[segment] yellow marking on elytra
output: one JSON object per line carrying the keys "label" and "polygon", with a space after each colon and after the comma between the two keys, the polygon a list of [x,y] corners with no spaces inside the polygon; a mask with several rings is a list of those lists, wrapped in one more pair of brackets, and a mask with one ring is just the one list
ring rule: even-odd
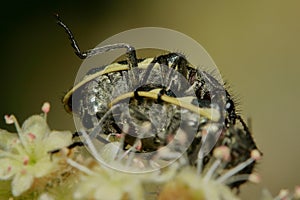
{"label": "yellow marking on elytra", "polygon": [[[68,107],[68,102],[74,92],[82,86],[92,80],[100,76],[110,73],[122,71],[126,71],[130,69],[131,68],[127,65],[117,63],[113,63],[107,66],[102,70],[93,74],[87,75],[86,75],[82,81],[81,81],[70,90],[67,92],[63,99],[63,103],[67,112],[72,112],[72,109]],[[153,58],[146,58],[146,59],[139,63],[138,64],[138,68],[142,69],[146,69],[153,60]],[[154,68],[158,68],[160,65],[158,63],[154,63],[153,69]]]}
{"label": "yellow marking on elytra", "polygon": [[[105,74],[111,73],[114,72],[122,71],[130,69],[128,65],[122,65],[117,63],[113,63],[115,64],[108,65],[105,69],[90,75],[88,75],[81,81],[76,85],[69,91],[67,93],[64,97],[63,100],[64,105],[67,105],[69,99],[74,92],[75,91],[82,86],[92,80],[96,78]],[[71,111],[69,108],[68,111]]]}
{"label": "yellow marking on elytra", "polygon": [[[199,108],[199,107],[192,104],[186,102],[185,99],[176,98],[165,95],[162,95],[161,98],[162,101],[187,109],[195,113],[200,115],[201,117],[205,117],[213,121],[217,121],[220,119],[220,115],[218,111],[216,109],[210,108]],[[137,92],[138,96],[151,99],[155,99],[154,100],[158,98],[158,93],[161,89],[153,89],[155,90],[147,91],[139,91]],[[133,98],[134,96],[134,92],[129,92],[119,96],[109,103],[109,107],[111,107],[121,101],[129,98]]]}

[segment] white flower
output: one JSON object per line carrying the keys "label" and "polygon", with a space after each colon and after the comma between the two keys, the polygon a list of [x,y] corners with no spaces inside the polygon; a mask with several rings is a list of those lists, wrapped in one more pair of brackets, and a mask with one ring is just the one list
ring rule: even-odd
{"label": "white flower", "polygon": [[103,167],[94,161],[88,164],[88,168],[75,162],[68,158],[69,164],[83,172],[80,176],[80,180],[75,188],[75,192],[73,194],[73,199],[83,199],[112,200],[121,200],[125,199],[136,200],[140,200],[144,199],[144,192],[142,183],[142,179],[143,175],[139,174],[130,174],[113,170],[112,169]]}
{"label": "white flower", "polygon": [[[238,174],[239,171],[246,167],[254,161],[260,159],[260,154],[257,150],[253,150],[250,156],[252,157],[229,170],[224,169],[225,164],[230,160],[230,149],[225,146],[219,146],[213,151],[214,161],[208,166],[207,164],[206,170],[199,173],[199,169],[196,169],[189,166],[185,167],[179,171],[180,172],[176,175],[164,185],[158,199],[161,200],[181,199],[198,200],[214,199],[215,200],[237,200],[238,198],[233,194],[231,190],[227,185],[235,182],[240,181],[248,180],[254,182],[259,182],[259,177],[255,174]],[[216,176],[216,171],[222,174],[220,176]]]}
{"label": "white flower", "polygon": [[261,200],[299,200],[300,198],[300,186],[296,186],[294,192],[290,192],[289,190],[285,189],[280,190],[279,194],[274,198],[272,196],[268,190],[263,190],[262,196]]}
{"label": "white flower", "polygon": [[12,180],[12,193],[14,196],[18,196],[32,187],[37,180],[44,178],[53,176],[53,173],[59,171],[61,166],[58,158],[55,155],[52,160],[49,151],[60,149],[69,145],[72,143],[72,133],[68,131],[57,131],[53,130],[51,131],[46,122],[47,113],[49,112],[50,107],[49,103],[45,103],[42,108],[44,113],[43,116],[37,115],[30,116],[23,124],[21,128],[13,115],[5,116],[6,122],[10,124],[14,123],[18,133],[11,133],[5,130],[0,129],[0,180]]}
{"label": "white flower", "polygon": [[223,184],[213,180],[209,180],[207,181],[200,177],[196,175],[196,169],[189,167],[183,169],[170,181],[163,186],[162,190],[159,195],[158,199],[161,200],[184,199],[195,200],[205,200],[209,199],[218,200],[238,200],[238,199],[227,186]]}

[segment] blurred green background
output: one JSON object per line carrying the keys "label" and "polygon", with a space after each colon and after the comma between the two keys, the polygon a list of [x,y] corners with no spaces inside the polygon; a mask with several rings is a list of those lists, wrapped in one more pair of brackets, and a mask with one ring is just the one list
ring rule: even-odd
{"label": "blurred green background", "polygon": [[[230,83],[232,92],[238,97],[244,118],[251,118],[254,136],[258,145],[265,155],[256,170],[262,175],[262,183],[258,185],[250,184],[244,185],[241,189],[243,199],[258,199],[263,188],[268,188],[274,195],[282,188],[293,189],[296,184],[300,184],[300,143],[299,102],[300,94],[299,90],[300,56],[300,1],[259,0],[249,1],[178,1],[160,1],[156,0],[148,1],[131,0],[133,1],[66,1],[62,2],[56,1],[47,2],[35,1],[6,2],[1,5],[0,35],[1,47],[1,77],[0,81],[1,101],[0,116],[11,113],[15,114],[21,122],[32,114],[40,112],[40,107],[44,101],[50,101],[52,106],[48,121],[52,128],[74,130],[73,118],[65,112],[59,100],[72,85],[81,62],[73,53],[65,34],[56,24],[52,14],[58,12],[76,35],[82,49],[91,48],[110,36],[132,28],[150,26],[170,28],[181,32],[195,39],[205,48],[214,60],[226,81]],[[4,120],[0,120],[0,127],[14,129],[5,125]]]}

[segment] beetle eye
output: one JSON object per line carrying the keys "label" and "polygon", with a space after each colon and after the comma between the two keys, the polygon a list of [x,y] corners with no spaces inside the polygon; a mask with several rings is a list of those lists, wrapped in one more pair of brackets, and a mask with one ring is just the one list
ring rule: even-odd
{"label": "beetle eye", "polygon": [[233,101],[230,99],[228,99],[225,105],[225,107],[228,113],[230,113],[234,111],[235,110]]}

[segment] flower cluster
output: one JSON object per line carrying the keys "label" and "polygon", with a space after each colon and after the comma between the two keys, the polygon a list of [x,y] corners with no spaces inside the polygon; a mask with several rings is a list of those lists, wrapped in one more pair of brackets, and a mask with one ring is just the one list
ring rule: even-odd
{"label": "flower cluster", "polygon": [[11,188],[13,196],[18,196],[30,189],[37,189],[33,187],[49,185],[49,180],[53,179],[54,175],[61,174],[66,168],[62,161],[63,156],[51,156],[50,152],[54,150],[60,149],[69,145],[72,143],[72,134],[68,131],[60,131],[50,130],[46,121],[48,113],[50,109],[50,104],[45,102],[42,108],[43,114],[41,115],[34,115],[30,117],[23,123],[22,127],[20,127],[17,120],[14,115],[6,115],[5,120],[7,124],[14,124],[18,133],[13,133],[0,129],[0,180],[11,180]]}
{"label": "flower cluster", "polygon": [[275,198],[273,197],[272,196],[269,192],[270,191],[265,190],[263,191],[263,195],[262,200],[299,200],[300,198],[300,186],[296,186],[293,192],[290,192],[290,191],[286,189],[282,189],[279,193]]}
{"label": "flower cluster", "polygon": [[[259,182],[259,177],[255,174],[237,174],[242,170],[254,161],[260,159],[260,154],[257,150],[253,150],[251,154],[251,158],[229,170],[224,169],[225,164],[230,160],[230,149],[225,146],[216,147],[213,153],[214,158],[214,162],[202,172],[197,174],[197,170],[190,167],[184,168],[170,181],[165,184],[159,196],[159,200],[165,200],[174,199],[180,197],[181,199],[202,200],[210,199],[219,200],[234,200],[238,199],[227,186],[235,182],[247,180],[253,182]],[[222,174],[221,176],[216,176],[216,171]]]}
{"label": "flower cluster", "polygon": [[[150,191],[144,186],[151,185],[155,199],[164,200],[178,199],[201,200],[211,199],[218,200],[236,200],[238,199],[227,186],[235,182],[248,180],[252,182],[259,182],[259,176],[255,174],[239,174],[240,171],[256,160],[260,159],[260,154],[257,150],[253,150],[251,154],[251,158],[229,170],[223,169],[225,163],[230,161],[230,151],[228,147],[224,146],[220,146],[215,149],[213,153],[214,159],[214,163],[204,171],[197,175],[197,169],[185,165],[183,166],[179,161],[174,163],[166,168],[158,171],[140,174],[128,174],[116,171],[97,163],[82,165],[69,159],[69,164],[81,171],[80,182],[76,187],[73,197],[75,199],[80,199],[84,198],[91,199],[117,199],[115,200],[128,199],[136,200],[141,199],[148,199]],[[222,176],[216,176],[216,171],[221,172]],[[99,159],[102,155],[96,155]]]}
{"label": "flower cluster", "polygon": [[[248,181],[256,183],[261,180],[256,173],[247,174],[246,168],[261,158],[261,153],[256,149],[250,151],[250,157],[234,166],[228,167],[232,160],[232,148],[221,144],[213,149],[210,161],[203,167],[200,155],[196,167],[191,166],[187,163],[188,158],[184,155],[175,162],[168,166],[155,171],[139,173],[127,173],[115,170],[112,166],[126,170],[120,160],[113,158],[122,158],[127,167],[144,168],[139,160],[133,159],[128,152],[121,149],[119,143],[115,142],[106,144],[101,152],[98,152],[86,133],[82,132],[83,142],[88,146],[92,156],[81,154],[75,158],[71,156],[67,147],[73,144],[72,133],[68,131],[59,131],[51,130],[47,123],[47,115],[50,109],[49,103],[45,103],[42,108],[43,114],[30,116],[20,127],[14,115],[5,116],[6,123],[15,125],[17,132],[13,133],[0,129],[0,197],[8,197],[12,195],[17,199],[33,199],[44,200],[67,199],[139,200],[148,199],[169,200],[178,199],[201,200],[236,200],[240,199],[229,188],[237,182]],[[261,200],[295,200],[300,199],[300,187],[296,187],[294,193],[283,189],[275,198],[265,190]],[[113,166],[106,165],[110,161]]]}

